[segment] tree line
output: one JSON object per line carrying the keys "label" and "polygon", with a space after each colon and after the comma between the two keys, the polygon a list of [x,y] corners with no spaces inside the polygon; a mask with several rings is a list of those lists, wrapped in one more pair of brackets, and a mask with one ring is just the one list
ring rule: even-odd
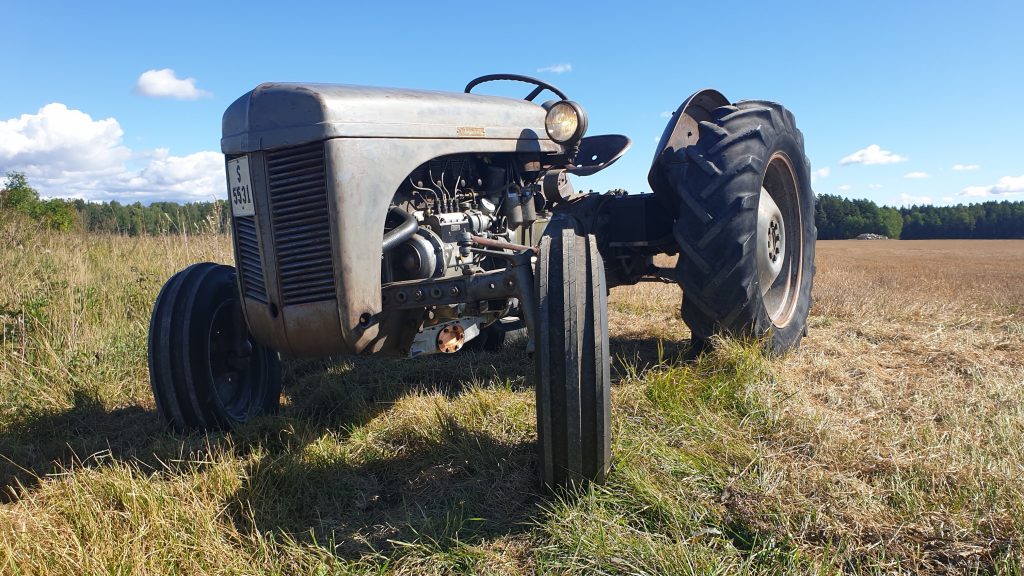
{"label": "tree line", "polygon": [[209,233],[225,233],[228,229],[228,208],[225,200],[181,204],[170,202],[156,202],[146,205],[140,203],[124,204],[114,201],[101,203],[89,202],[79,199],[56,199],[42,200],[36,190],[30,186],[24,174],[16,172],[8,172],[3,187],[0,191],[0,214],[17,214],[31,219],[49,229],[64,231],[76,230],[134,236],[149,235]]}
{"label": "tree line", "polygon": [[[866,233],[906,239],[969,238],[1024,238],[1024,202],[992,201],[977,204],[950,206],[912,206],[908,208],[880,207],[872,201],[864,199],[851,200],[835,195],[824,194],[817,197],[815,212],[819,240],[848,239]],[[229,209],[225,200],[181,204],[165,202],[122,204],[116,201],[105,203],[58,199],[42,200],[21,172],[8,172],[0,196],[0,213],[20,213],[54,230],[78,230],[136,236],[141,235],[208,233],[226,233],[229,223]]]}
{"label": "tree line", "polygon": [[880,207],[870,200],[851,200],[835,195],[824,194],[817,197],[815,215],[819,239],[825,240],[854,238],[864,233],[879,234],[893,238],[914,239],[1024,239],[1024,201],[990,201],[976,204],[949,206],[916,205],[902,208]]}

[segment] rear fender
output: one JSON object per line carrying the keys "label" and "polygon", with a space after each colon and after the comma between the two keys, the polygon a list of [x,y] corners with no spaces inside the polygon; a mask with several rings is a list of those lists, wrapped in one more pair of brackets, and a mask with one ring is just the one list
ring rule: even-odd
{"label": "rear fender", "polygon": [[648,181],[652,190],[666,208],[670,208],[675,212],[677,200],[671,184],[669,174],[672,170],[687,162],[685,150],[699,140],[699,122],[712,120],[712,110],[730,104],[727,98],[718,91],[711,89],[703,89],[694,93],[674,112],[659,141],[648,176]]}

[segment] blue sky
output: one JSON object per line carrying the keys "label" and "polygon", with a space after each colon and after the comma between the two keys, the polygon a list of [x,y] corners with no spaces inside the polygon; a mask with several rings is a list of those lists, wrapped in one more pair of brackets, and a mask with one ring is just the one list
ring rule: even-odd
{"label": "blue sky", "polygon": [[711,86],[733,99],[776,99],[795,112],[815,174],[815,190],[894,205],[1024,199],[1024,164],[1020,134],[1024,125],[1024,2],[714,2],[518,3],[456,2],[408,3],[118,2],[68,3],[0,1],[4,22],[0,67],[0,171],[22,170],[44,195],[132,201],[208,199],[224,196],[219,142],[221,113],[234,99],[263,81],[309,81],[459,90],[473,77],[498,71],[535,75],[559,86],[588,110],[590,134],[623,133],[634,139],[633,149],[618,164],[595,176],[576,180],[577,189],[644,191],[654,145],[667,120],[664,116],[695,90]]}

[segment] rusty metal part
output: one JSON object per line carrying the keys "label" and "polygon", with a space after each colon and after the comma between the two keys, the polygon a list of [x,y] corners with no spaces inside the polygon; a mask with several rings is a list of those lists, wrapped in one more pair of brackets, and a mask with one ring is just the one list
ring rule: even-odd
{"label": "rusty metal part", "polygon": [[391,283],[382,287],[381,292],[383,311],[421,308],[512,297],[518,298],[524,321],[531,336],[535,334],[536,300],[532,262],[532,251],[522,251],[517,253],[497,252],[487,252],[492,256],[505,259],[509,264],[507,268],[465,276]]}
{"label": "rusty metal part", "polygon": [[519,252],[524,251],[528,251],[535,254],[538,250],[538,246],[529,246],[511,243],[510,243],[474,235],[470,238],[475,245],[498,250],[510,250]]}
{"label": "rusty metal part", "polygon": [[410,309],[520,296],[521,277],[515,266],[504,269],[467,276],[450,277],[438,279],[395,282],[382,287],[383,310]]}
{"label": "rusty metal part", "polygon": [[459,351],[463,346],[465,342],[465,330],[457,321],[441,329],[436,340],[437,348],[440,352],[450,354]]}

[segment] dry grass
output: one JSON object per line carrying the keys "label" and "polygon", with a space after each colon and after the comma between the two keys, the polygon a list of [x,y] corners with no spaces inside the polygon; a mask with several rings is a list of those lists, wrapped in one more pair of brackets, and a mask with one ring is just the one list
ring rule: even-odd
{"label": "dry grass", "polygon": [[816,511],[814,523],[801,528],[802,537],[847,542],[852,552],[877,566],[879,549],[886,552],[888,568],[942,570],[989,565],[1010,552],[1020,568],[1021,535],[1024,531],[1024,403],[1024,242],[1017,241],[821,242],[815,310],[804,349],[781,364],[778,390],[787,400],[778,412],[786,430],[777,462],[796,472],[778,496]]}
{"label": "dry grass", "polygon": [[145,337],[150,304],[165,277],[196,260],[230,261],[226,238],[140,239],[44,234],[4,221],[0,236],[0,574],[487,573],[1021,573],[1024,524],[1024,307],[1024,242],[821,242],[810,335],[800,352],[769,363],[751,346],[730,341],[694,364],[677,361],[689,335],[678,317],[679,291],[674,286],[646,285],[615,290],[609,303],[617,383],[614,390],[615,467],[607,485],[550,498],[535,491],[530,359],[516,346],[500,354],[398,362],[380,359],[288,363],[283,411],[230,434],[171,436],[158,425],[146,378]]}

